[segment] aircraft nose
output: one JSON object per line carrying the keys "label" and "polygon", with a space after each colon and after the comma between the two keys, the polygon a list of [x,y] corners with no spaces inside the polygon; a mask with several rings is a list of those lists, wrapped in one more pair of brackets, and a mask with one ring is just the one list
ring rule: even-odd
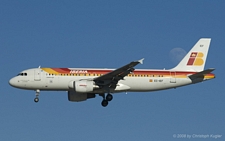
{"label": "aircraft nose", "polygon": [[12,86],[15,86],[16,84],[16,80],[13,78],[9,80],[9,84]]}

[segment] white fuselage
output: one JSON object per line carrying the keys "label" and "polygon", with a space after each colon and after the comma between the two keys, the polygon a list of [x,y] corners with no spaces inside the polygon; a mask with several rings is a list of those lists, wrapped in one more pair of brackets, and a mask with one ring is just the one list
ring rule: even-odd
{"label": "white fuselage", "polygon": [[[143,70],[136,70],[131,74],[130,74],[123,79],[119,81],[116,88],[113,92],[128,91],[134,92],[137,91],[153,91],[174,88],[185,85],[192,84],[192,82],[188,75],[193,74],[193,72],[187,73],[189,72],[180,72],[181,74],[175,71],[165,70],[147,70],[141,69]],[[24,75],[19,75],[11,79],[9,83],[13,86],[18,88],[30,90],[35,90],[40,89],[38,90],[61,91],[69,91],[69,83],[72,81],[86,80],[90,80],[104,74],[95,74],[89,75],[81,73],[76,73],[71,72],[70,74],[51,74],[42,70],[41,68],[36,68],[34,69],[30,69],[22,71],[23,72],[19,73]],[[98,90],[94,90],[93,93],[102,93]],[[112,71],[112,69],[103,69],[107,71]],[[135,73],[137,72],[142,72],[142,74]],[[102,69],[96,69],[97,71]],[[73,70],[78,70],[77,68]],[[90,69],[86,69],[87,71]]]}

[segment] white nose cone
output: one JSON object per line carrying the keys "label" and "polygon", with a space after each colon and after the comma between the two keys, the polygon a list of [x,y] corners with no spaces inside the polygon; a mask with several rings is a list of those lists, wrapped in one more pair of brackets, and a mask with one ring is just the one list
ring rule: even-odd
{"label": "white nose cone", "polygon": [[15,81],[17,81],[13,78],[9,80],[9,84],[14,87],[15,87],[16,83]]}

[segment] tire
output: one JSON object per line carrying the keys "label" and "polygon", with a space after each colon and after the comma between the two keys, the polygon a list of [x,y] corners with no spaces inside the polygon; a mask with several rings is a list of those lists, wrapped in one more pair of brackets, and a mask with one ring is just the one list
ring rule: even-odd
{"label": "tire", "polygon": [[108,101],[107,100],[103,100],[101,104],[104,108],[105,107],[108,105]]}
{"label": "tire", "polygon": [[35,98],[34,101],[35,102],[37,103],[39,100],[39,98]]}
{"label": "tire", "polygon": [[106,97],[107,102],[108,101],[111,101],[113,98],[114,97],[110,94],[109,93]]}

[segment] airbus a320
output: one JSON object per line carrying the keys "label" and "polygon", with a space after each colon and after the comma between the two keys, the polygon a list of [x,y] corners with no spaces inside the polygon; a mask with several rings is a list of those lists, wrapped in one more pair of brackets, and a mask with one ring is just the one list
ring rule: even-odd
{"label": "airbus a320", "polygon": [[209,48],[211,39],[209,38],[201,38],[193,47],[181,61],[177,66],[171,69],[166,70],[150,69],[135,69],[134,67],[139,64],[142,64],[144,59],[141,59],[137,61],[133,61],[117,69],[106,69],[84,68],[34,68],[25,70],[21,72],[16,76],[9,80],[9,84],[12,86],[17,88],[36,91],[34,102],[39,102],[39,97],[40,91],[67,91],[69,101],[76,102],[84,101],[91,98],[95,98],[97,94],[98,95],[103,97],[101,104],[105,108],[111,100],[112,101],[114,93],[125,92],[146,92],[170,89],[197,83],[215,78],[215,76],[212,72],[215,68],[204,69]]}

